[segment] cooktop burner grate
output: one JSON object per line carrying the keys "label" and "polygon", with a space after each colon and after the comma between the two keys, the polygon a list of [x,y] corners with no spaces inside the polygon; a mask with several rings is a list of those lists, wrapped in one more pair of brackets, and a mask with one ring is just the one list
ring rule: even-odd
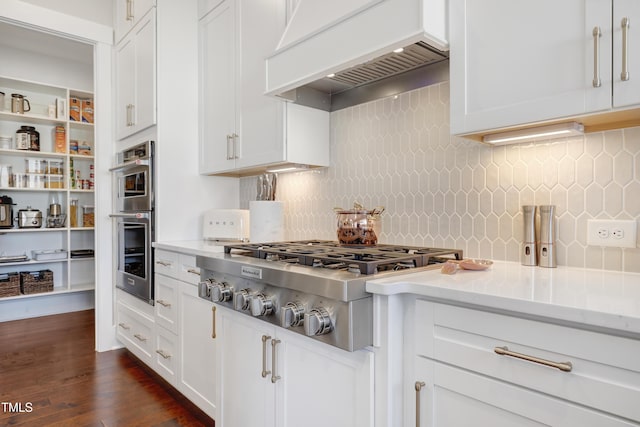
{"label": "cooktop burner grate", "polygon": [[264,243],[242,243],[225,246],[225,253],[230,253],[268,260],[305,265],[317,268],[340,269],[345,269],[367,275],[375,274],[376,272],[420,267],[443,262],[448,258],[462,259],[462,251],[454,249],[445,249],[392,245],[379,245],[367,247],[357,247],[342,245],[335,241],[312,240],[299,241]]}

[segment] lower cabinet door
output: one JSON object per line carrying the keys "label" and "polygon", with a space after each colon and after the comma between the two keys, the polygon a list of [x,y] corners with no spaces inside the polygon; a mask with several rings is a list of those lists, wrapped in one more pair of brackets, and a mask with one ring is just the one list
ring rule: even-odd
{"label": "lower cabinet door", "polygon": [[271,380],[272,376],[272,345],[275,329],[266,323],[250,318],[244,314],[236,313],[223,307],[218,307],[219,320],[218,329],[222,340],[219,346],[219,379],[221,386],[217,420],[222,427],[275,427],[274,406],[275,387]]}
{"label": "lower cabinet door", "polygon": [[277,372],[276,393],[276,426],[324,427],[329,426],[374,427],[373,419],[374,383],[373,379],[374,365],[373,353],[365,350],[349,352],[315,341],[307,337],[284,331],[279,331],[276,355]]}
{"label": "lower cabinet door", "polygon": [[[415,362],[415,381],[424,385],[414,400],[416,383],[409,381],[405,385],[407,400],[405,406],[407,418],[404,425],[416,425],[413,417],[420,416],[420,427],[434,426],[490,426],[494,427],[531,426],[549,426],[560,427],[591,426],[606,427],[637,426],[637,424],[559,399],[507,383],[417,356]],[[420,409],[415,412],[410,410],[412,406]],[[415,401],[419,405],[411,404]]]}
{"label": "lower cabinet door", "polygon": [[215,313],[212,309],[213,303],[198,297],[198,289],[195,285],[179,282],[180,317],[179,326],[180,347],[181,351],[179,359],[180,363],[180,380],[177,388],[190,400],[211,417],[215,416],[216,388],[215,368],[216,364],[216,340],[214,332]]}
{"label": "lower cabinet door", "polygon": [[159,374],[168,382],[172,385],[176,386],[178,366],[179,366],[179,361],[178,340],[175,334],[157,325],[156,330],[155,351],[154,355],[155,359],[155,371]]}

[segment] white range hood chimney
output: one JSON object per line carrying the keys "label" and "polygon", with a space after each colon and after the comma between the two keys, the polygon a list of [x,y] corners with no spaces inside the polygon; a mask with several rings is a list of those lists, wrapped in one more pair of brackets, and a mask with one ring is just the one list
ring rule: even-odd
{"label": "white range hood chimney", "polygon": [[[266,59],[266,94],[282,97],[295,102],[308,95],[309,91],[333,94],[426,65],[446,60],[448,56],[446,0],[298,0],[276,51]],[[405,48],[403,53],[392,53],[398,48]],[[337,76],[327,78],[331,73]],[[320,104],[328,101],[320,100]]]}

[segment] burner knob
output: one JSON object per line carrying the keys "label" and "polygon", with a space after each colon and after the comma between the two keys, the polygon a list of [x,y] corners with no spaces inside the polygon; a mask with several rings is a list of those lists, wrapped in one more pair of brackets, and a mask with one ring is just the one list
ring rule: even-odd
{"label": "burner knob", "polygon": [[300,325],[304,322],[304,307],[301,303],[297,302],[288,302],[285,306],[280,308],[280,320],[282,328],[288,328]]}
{"label": "burner knob", "polygon": [[250,306],[251,310],[251,314],[256,317],[261,316],[265,316],[273,313],[273,301],[262,293],[256,293],[251,299]]}
{"label": "burner knob", "polygon": [[325,308],[319,307],[313,309],[304,315],[304,323],[305,335],[310,336],[321,335],[329,333],[332,329],[332,326],[330,316],[328,312]]}
{"label": "burner knob", "polygon": [[249,289],[241,289],[233,294],[234,308],[237,311],[243,311],[249,309],[250,302]]}
{"label": "burner knob", "polygon": [[210,278],[209,279],[202,281],[198,283],[198,293],[199,297],[209,300],[211,300],[211,286],[215,283],[217,283],[214,279]]}
{"label": "burner knob", "polygon": [[225,282],[219,283],[220,282],[211,285],[211,300],[215,302],[223,302],[231,300],[233,288],[228,285],[229,284]]}

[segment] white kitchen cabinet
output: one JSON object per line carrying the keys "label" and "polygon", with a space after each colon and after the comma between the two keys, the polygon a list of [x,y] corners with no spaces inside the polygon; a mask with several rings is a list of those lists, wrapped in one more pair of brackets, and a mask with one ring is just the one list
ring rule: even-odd
{"label": "white kitchen cabinet", "polygon": [[116,47],[116,132],[118,139],[122,139],[149,127],[156,123],[156,27],[155,8],[148,12]]}
{"label": "white kitchen cabinet", "polygon": [[219,357],[218,361],[219,397],[217,421],[224,427],[258,426],[262,427],[303,425],[309,427],[330,425],[356,427],[373,426],[373,354],[366,350],[350,353],[314,341],[222,307],[218,307]]}
{"label": "white kitchen cabinet", "polygon": [[116,42],[119,42],[141,19],[151,8],[155,6],[155,0],[115,0],[115,38]]}
{"label": "white kitchen cabinet", "polygon": [[178,334],[178,315],[179,309],[178,305],[179,295],[179,287],[180,283],[178,280],[156,273],[154,287],[155,285],[155,307],[154,305],[156,323],[174,334]]}
{"label": "white kitchen cabinet", "polygon": [[[414,307],[415,311],[407,337],[410,365],[405,374],[405,424],[411,422],[419,412],[422,426],[463,425],[547,425],[562,426],[585,425],[612,426],[635,425],[640,421],[640,412],[636,403],[640,398],[640,364],[635,356],[640,350],[640,342],[636,340],[488,312],[417,300]],[[504,347],[519,354],[516,358],[499,354],[494,349]],[[553,366],[542,364],[541,360],[560,364]]]}
{"label": "white kitchen cabinet", "polygon": [[[503,0],[476,2],[469,0],[451,0],[450,7],[451,130],[453,134],[465,134],[543,121],[610,111],[616,108],[640,104],[639,78],[621,81],[620,75],[622,40],[620,24],[623,16],[630,17],[632,22],[640,19],[640,6],[632,0],[570,0],[559,2],[548,0],[532,3],[520,3]],[[640,59],[629,49],[629,68],[639,69]],[[629,31],[630,46],[637,45],[638,35]],[[601,37],[593,37],[596,28],[600,29]],[[599,56],[594,55],[595,46],[599,51]]]}
{"label": "white kitchen cabinet", "polygon": [[284,163],[299,163],[320,166],[328,166],[329,158],[329,113],[294,105],[264,95],[265,76],[264,57],[274,50],[285,23],[285,3],[281,0],[272,0],[244,5],[247,0],[226,0],[219,3],[213,2],[215,7],[199,21],[199,73],[200,95],[199,103],[200,125],[199,133],[200,147],[200,174],[232,174]]}
{"label": "white kitchen cabinet", "polygon": [[216,354],[217,342],[214,336],[215,313],[210,302],[198,297],[198,287],[191,283],[181,282],[179,286],[180,298],[180,324],[180,381],[178,388],[183,394],[211,417],[215,417],[216,403]]}
{"label": "white kitchen cabinet", "polygon": [[126,348],[147,365],[154,368],[155,330],[155,323],[153,315],[153,307],[138,299],[116,288],[116,335],[119,341],[124,344]]}

